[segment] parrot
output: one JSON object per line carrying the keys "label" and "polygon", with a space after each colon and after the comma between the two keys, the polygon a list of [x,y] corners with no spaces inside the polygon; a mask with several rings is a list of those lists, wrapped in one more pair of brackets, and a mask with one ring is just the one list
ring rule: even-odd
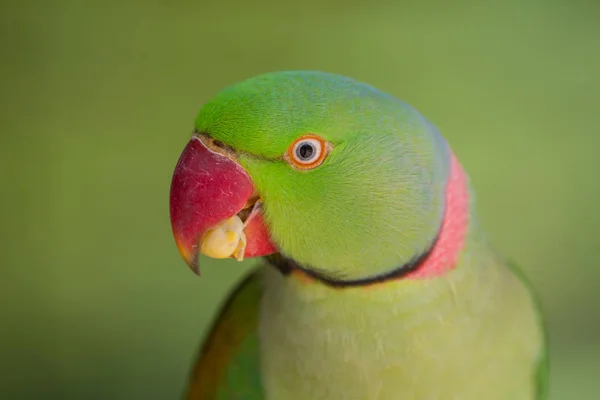
{"label": "parrot", "polygon": [[520,267],[496,249],[478,221],[473,184],[439,129],[411,105],[365,82],[334,73],[308,70],[283,70],[256,75],[227,86],[202,105],[195,121],[193,132],[174,168],[170,188],[170,222],[178,252],[190,268],[199,275],[200,256],[216,259],[258,259],[223,303],[200,347],[181,395],[186,399],[351,400],[541,400],[547,397],[549,369],[545,323],[538,296]]}

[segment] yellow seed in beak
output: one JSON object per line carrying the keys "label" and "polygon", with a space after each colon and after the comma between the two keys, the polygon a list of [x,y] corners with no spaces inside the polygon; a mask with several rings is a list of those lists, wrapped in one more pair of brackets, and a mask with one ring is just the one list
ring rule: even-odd
{"label": "yellow seed in beak", "polygon": [[239,261],[243,260],[246,243],[246,237],[243,231],[244,225],[241,219],[236,215],[224,221],[214,228],[208,231],[204,236],[201,242],[200,248],[200,252],[206,256],[219,259],[231,257],[232,256]]}
{"label": "yellow seed in beak", "polygon": [[231,231],[230,231],[226,233],[226,235],[227,241],[232,243],[236,241],[238,237],[238,236],[237,232]]}

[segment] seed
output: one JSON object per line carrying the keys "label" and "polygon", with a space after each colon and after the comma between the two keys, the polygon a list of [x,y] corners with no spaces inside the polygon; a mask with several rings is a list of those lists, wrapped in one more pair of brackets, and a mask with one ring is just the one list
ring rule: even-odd
{"label": "seed", "polygon": [[246,243],[246,237],[243,231],[244,225],[241,219],[236,215],[220,223],[206,233],[201,241],[200,252],[208,257],[220,259],[234,256],[239,262],[243,260]]}

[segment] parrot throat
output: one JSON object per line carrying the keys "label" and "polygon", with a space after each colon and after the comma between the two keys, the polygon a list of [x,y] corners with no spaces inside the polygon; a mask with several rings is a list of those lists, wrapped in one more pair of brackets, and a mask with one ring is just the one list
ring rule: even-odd
{"label": "parrot throat", "polygon": [[421,279],[439,276],[455,267],[464,244],[468,229],[470,213],[470,201],[468,179],[456,157],[451,152],[450,163],[450,173],[446,183],[444,216],[438,233],[424,252],[415,256],[410,260],[386,273],[364,278],[352,280],[343,280],[330,277],[314,268],[301,265],[294,260],[277,253],[266,257],[267,262],[273,266],[286,276],[295,275],[307,282],[319,282],[328,286],[338,288],[368,286],[393,280],[406,279]]}

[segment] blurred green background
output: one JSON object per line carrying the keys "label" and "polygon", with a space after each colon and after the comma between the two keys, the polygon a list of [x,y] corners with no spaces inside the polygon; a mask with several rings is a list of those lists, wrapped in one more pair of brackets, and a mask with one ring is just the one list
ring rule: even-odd
{"label": "blurred green background", "polygon": [[0,239],[1,284],[0,399],[173,399],[179,396],[200,339],[227,290],[253,263],[203,261],[203,278],[197,279],[182,262],[171,237],[168,210],[168,192],[173,167],[191,132],[198,108],[222,87],[259,73],[284,69],[317,69],[345,74],[368,82],[414,105],[441,129],[469,172],[477,191],[481,218],[497,246],[522,264],[542,296],[550,329],[552,365],[551,399],[600,399],[600,272],[597,249],[600,244],[598,202],[600,187],[598,154],[600,117],[600,3],[567,0],[486,2],[340,1],[309,0],[282,5],[273,1],[236,2],[164,1],[29,1],[0,3],[0,126]]}

